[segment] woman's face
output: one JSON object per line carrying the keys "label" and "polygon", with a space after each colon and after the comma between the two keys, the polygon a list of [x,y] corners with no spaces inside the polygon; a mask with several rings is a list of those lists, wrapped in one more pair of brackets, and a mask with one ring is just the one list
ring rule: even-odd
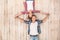
{"label": "woman's face", "polygon": [[32,11],[29,11],[29,12],[28,16],[31,17],[32,17]]}

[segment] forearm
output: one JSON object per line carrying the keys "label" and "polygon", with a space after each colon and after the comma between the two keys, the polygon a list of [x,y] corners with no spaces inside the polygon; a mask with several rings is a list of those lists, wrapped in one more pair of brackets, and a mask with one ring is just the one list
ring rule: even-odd
{"label": "forearm", "polygon": [[22,13],[20,13],[18,14],[14,15],[17,17],[22,15]]}
{"label": "forearm", "polygon": [[16,13],[15,18],[20,20],[20,22],[23,22],[24,20],[25,19],[18,17],[22,15],[23,14],[17,14]]}
{"label": "forearm", "polygon": [[21,21],[19,22],[24,22],[24,19],[19,17],[16,17]]}
{"label": "forearm", "polygon": [[45,18],[44,16],[43,22],[44,22],[48,19],[49,15],[50,14],[46,14]]}
{"label": "forearm", "polygon": [[44,12],[40,10],[40,14],[47,15],[50,13]]}

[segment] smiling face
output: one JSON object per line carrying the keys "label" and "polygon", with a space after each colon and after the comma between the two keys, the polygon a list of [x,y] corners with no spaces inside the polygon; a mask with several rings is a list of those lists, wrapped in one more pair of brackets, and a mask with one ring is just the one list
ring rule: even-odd
{"label": "smiling face", "polygon": [[30,10],[28,14],[28,19],[31,19],[33,14],[32,15],[32,10]]}
{"label": "smiling face", "polygon": [[28,16],[31,17],[32,17],[32,11],[30,9]]}
{"label": "smiling face", "polygon": [[32,15],[32,22],[35,22],[36,20],[36,16],[34,15]]}

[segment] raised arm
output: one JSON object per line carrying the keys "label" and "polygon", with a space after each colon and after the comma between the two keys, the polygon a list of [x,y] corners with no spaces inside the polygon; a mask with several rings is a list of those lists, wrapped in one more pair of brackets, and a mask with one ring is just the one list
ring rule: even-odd
{"label": "raised arm", "polygon": [[49,16],[49,14],[46,14],[46,18],[45,16],[42,21],[45,22],[46,22],[46,21]]}
{"label": "raised arm", "polygon": [[42,20],[44,23],[46,21],[50,14],[42,11],[40,9],[40,14],[46,15]]}
{"label": "raised arm", "polygon": [[24,19],[19,17],[20,16],[23,14],[16,14],[15,17],[15,19],[19,19],[21,21],[19,22],[24,22]]}
{"label": "raised arm", "polygon": [[18,16],[24,15],[22,13],[18,13],[14,16],[16,17],[20,17]]}

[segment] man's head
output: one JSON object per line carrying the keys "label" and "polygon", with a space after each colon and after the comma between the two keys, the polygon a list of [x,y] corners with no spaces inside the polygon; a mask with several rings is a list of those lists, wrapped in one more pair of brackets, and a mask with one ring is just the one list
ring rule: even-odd
{"label": "man's head", "polygon": [[37,18],[36,15],[32,15],[32,22],[35,22]]}

